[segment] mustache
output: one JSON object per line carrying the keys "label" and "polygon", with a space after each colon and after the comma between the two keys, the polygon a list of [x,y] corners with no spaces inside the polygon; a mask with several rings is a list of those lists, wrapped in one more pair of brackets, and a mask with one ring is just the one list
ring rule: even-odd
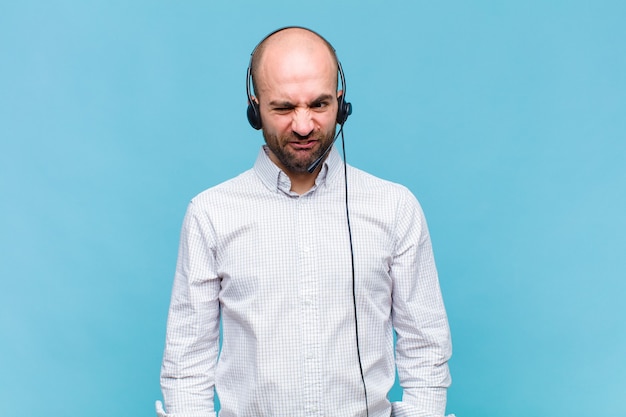
{"label": "mustache", "polygon": [[331,132],[318,131],[312,132],[307,135],[300,135],[296,132],[292,132],[288,135],[288,139],[292,139],[296,141],[300,141],[315,140],[323,142],[326,139],[334,137],[335,133],[334,131]]}
{"label": "mustache", "polygon": [[291,132],[290,136],[289,134],[290,139],[293,139],[297,141],[312,140],[319,140],[323,138],[323,134],[320,132],[312,132],[306,135],[299,135],[299,134],[295,132]]}

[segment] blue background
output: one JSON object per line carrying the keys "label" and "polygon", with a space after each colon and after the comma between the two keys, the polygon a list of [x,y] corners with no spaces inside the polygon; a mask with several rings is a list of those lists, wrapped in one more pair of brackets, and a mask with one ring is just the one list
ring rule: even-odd
{"label": "blue background", "polygon": [[411,188],[421,201],[429,222],[454,339],[453,381],[447,409],[461,417],[626,416],[626,279],[626,3],[619,1],[385,1],[248,2],[98,1],[4,1],[0,2],[0,403],[2,415],[37,416],[153,416],[153,401],[161,396],[158,379],[180,224],[190,197],[250,167],[263,138],[245,122],[245,71],[251,50],[265,34],[283,25],[299,24],[318,30],[335,45],[346,72],[348,96],[355,109],[345,128],[349,163]]}

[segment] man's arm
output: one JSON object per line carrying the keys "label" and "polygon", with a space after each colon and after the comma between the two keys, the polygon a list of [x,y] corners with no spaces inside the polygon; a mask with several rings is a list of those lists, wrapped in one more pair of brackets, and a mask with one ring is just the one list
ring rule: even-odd
{"label": "man's arm", "polygon": [[157,411],[160,416],[177,417],[202,417],[215,416],[214,405],[214,376],[219,346],[219,299],[220,282],[215,269],[215,241],[213,231],[204,214],[197,209],[192,200],[188,208],[182,229],[179,252],[168,318],[166,343],[161,372],[161,385],[167,414]]}
{"label": "man's arm", "polygon": [[402,403],[393,403],[393,416],[429,417],[443,416],[445,412],[447,389],[451,381],[447,363],[451,355],[451,341],[447,318],[442,298],[429,235],[424,215],[418,202],[412,194],[408,193],[405,201],[401,206],[398,213],[396,244],[392,266],[393,288],[392,321],[397,335],[396,354],[396,362],[400,383],[404,391]]}

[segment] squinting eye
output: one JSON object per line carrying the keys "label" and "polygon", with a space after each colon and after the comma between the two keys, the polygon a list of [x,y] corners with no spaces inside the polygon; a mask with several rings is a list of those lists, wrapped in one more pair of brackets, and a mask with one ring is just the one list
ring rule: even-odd
{"label": "squinting eye", "polygon": [[290,109],[292,108],[283,107],[279,108],[274,108],[274,111],[278,113],[285,114],[283,113],[287,113],[292,110]]}
{"label": "squinting eye", "polygon": [[311,107],[314,108],[323,108],[328,106],[328,103],[326,102],[315,102],[317,103],[313,103]]}

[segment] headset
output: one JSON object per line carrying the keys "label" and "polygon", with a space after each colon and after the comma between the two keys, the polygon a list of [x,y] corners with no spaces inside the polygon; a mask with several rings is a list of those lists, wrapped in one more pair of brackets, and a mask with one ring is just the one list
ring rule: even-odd
{"label": "headset", "polygon": [[254,129],[258,130],[262,128],[262,122],[258,103],[252,99],[252,62],[259,47],[270,37],[286,29],[302,29],[311,32],[325,42],[328,47],[333,51],[337,63],[338,73],[342,88],[342,94],[338,99],[338,110],[336,119],[337,123],[342,127],[352,112],[352,104],[346,101],[346,86],[344,73],[340,62],[337,58],[335,49],[326,39],[313,30],[299,26],[286,26],[278,29],[265,36],[255,47],[251,54],[246,77],[246,89],[248,106],[247,109],[247,118],[250,124]]}
{"label": "headset", "polygon": [[300,26],[288,26],[277,29],[266,36],[256,45],[251,54],[247,70],[246,81],[246,89],[248,105],[247,110],[247,118],[250,124],[254,129],[258,130],[262,128],[262,122],[258,103],[252,99],[252,65],[255,54],[260,46],[269,38],[275,34],[284,30],[293,28],[302,29],[312,33],[321,39],[332,51],[337,64],[339,81],[341,81],[342,93],[338,98],[338,110],[336,118],[336,122],[340,127],[333,140],[321,156],[317,159],[308,167],[307,172],[312,173],[323,160],[333,146],[340,134],[342,137],[343,156],[344,160],[345,198],[346,218],[350,249],[352,278],[352,294],[354,309],[354,314],[356,345],[357,354],[360,374],[363,386],[366,416],[369,417],[369,412],[367,391],[361,358],[359,339],[357,310],[356,293],[355,268],[353,245],[348,202],[347,168],[345,148],[345,141],[343,135],[343,127],[349,116],[352,112],[352,104],[346,101],[346,87],[345,76],[340,62],[337,57],[334,47],[322,36],[313,30]]}

